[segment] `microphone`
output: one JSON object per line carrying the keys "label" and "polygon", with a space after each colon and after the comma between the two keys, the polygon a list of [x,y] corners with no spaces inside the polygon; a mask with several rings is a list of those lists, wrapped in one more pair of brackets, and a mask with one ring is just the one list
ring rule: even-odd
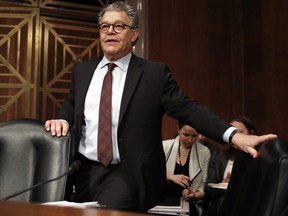
{"label": "microphone", "polygon": [[69,175],[74,173],[80,169],[83,161],[77,160],[73,162],[72,162],[70,166],[68,168],[66,172],[54,178],[38,183],[32,186],[25,189],[12,194],[3,198],[3,200],[8,200],[21,194],[34,189],[42,185],[46,184],[64,177],[64,176]]}
{"label": "microphone", "polygon": [[72,162],[70,166],[69,165],[68,170],[67,173],[66,171],[67,175],[72,174],[79,170],[80,169],[82,165],[82,161],[78,160],[77,160],[73,162]]}

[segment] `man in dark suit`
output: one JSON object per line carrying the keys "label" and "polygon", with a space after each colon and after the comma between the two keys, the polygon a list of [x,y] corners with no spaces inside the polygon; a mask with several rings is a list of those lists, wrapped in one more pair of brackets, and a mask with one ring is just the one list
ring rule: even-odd
{"label": "man in dark suit", "polygon": [[[104,56],[93,60],[84,62],[76,66],[73,72],[72,84],[69,96],[60,111],[57,119],[47,120],[44,127],[55,136],[65,136],[72,126],[75,130],[77,149],[77,157],[83,161],[83,166],[76,176],[75,183],[76,191],[75,200],[80,202],[96,200],[105,205],[110,209],[117,209],[144,212],[161,202],[165,198],[166,180],[165,157],[162,147],[161,126],[164,113],[193,127],[203,134],[221,142],[231,142],[237,148],[250,153],[253,157],[257,157],[257,151],[253,148],[259,143],[276,137],[275,135],[255,136],[245,136],[239,133],[235,133],[235,128],[195,101],[189,98],[180,90],[171,76],[169,69],[165,64],[148,61],[134,55],[131,50],[138,38],[138,16],[132,7],[121,1],[112,4],[105,8],[99,15],[100,41]],[[98,135],[98,120],[106,111],[99,112],[100,99],[102,84],[109,61],[117,64],[113,72],[112,97],[112,132],[113,160],[107,165],[99,161],[97,146],[101,144],[97,139]]]}

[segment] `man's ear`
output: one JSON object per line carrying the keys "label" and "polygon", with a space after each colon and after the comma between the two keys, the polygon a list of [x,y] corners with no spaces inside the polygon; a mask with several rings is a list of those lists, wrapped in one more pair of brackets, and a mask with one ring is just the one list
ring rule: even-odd
{"label": "man's ear", "polygon": [[137,42],[137,40],[139,36],[139,30],[138,29],[134,29],[133,31],[132,42],[133,44],[136,40]]}

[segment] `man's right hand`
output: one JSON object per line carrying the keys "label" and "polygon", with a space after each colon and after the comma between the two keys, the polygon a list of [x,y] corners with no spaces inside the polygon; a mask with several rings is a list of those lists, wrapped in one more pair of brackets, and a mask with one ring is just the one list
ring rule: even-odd
{"label": "man's right hand", "polygon": [[58,137],[62,136],[66,136],[69,130],[69,125],[67,121],[63,119],[50,119],[52,120],[47,120],[45,123],[45,128],[48,132],[49,130],[53,136],[57,136]]}

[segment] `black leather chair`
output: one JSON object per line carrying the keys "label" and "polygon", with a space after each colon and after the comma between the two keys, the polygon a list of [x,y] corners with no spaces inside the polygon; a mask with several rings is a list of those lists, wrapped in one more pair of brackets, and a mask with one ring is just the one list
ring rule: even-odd
{"label": "black leather chair", "polygon": [[275,139],[262,144],[260,148],[260,154],[255,160],[249,155],[240,151],[238,152],[234,163],[232,175],[230,181],[224,202],[221,211],[221,216],[280,216],[288,215],[288,142],[281,139]]}
{"label": "black leather chair", "polygon": [[[44,129],[44,124],[39,121],[31,119],[20,119],[4,122],[0,124],[0,200],[5,197],[43,181],[51,179],[65,173],[69,165],[70,151],[70,136],[62,137],[60,138],[54,137]],[[49,202],[63,200],[64,198],[66,183],[66,176],[60,179],[38,187],[33,190],[27,192],[10,199],[15,200],[30,202]]]}

